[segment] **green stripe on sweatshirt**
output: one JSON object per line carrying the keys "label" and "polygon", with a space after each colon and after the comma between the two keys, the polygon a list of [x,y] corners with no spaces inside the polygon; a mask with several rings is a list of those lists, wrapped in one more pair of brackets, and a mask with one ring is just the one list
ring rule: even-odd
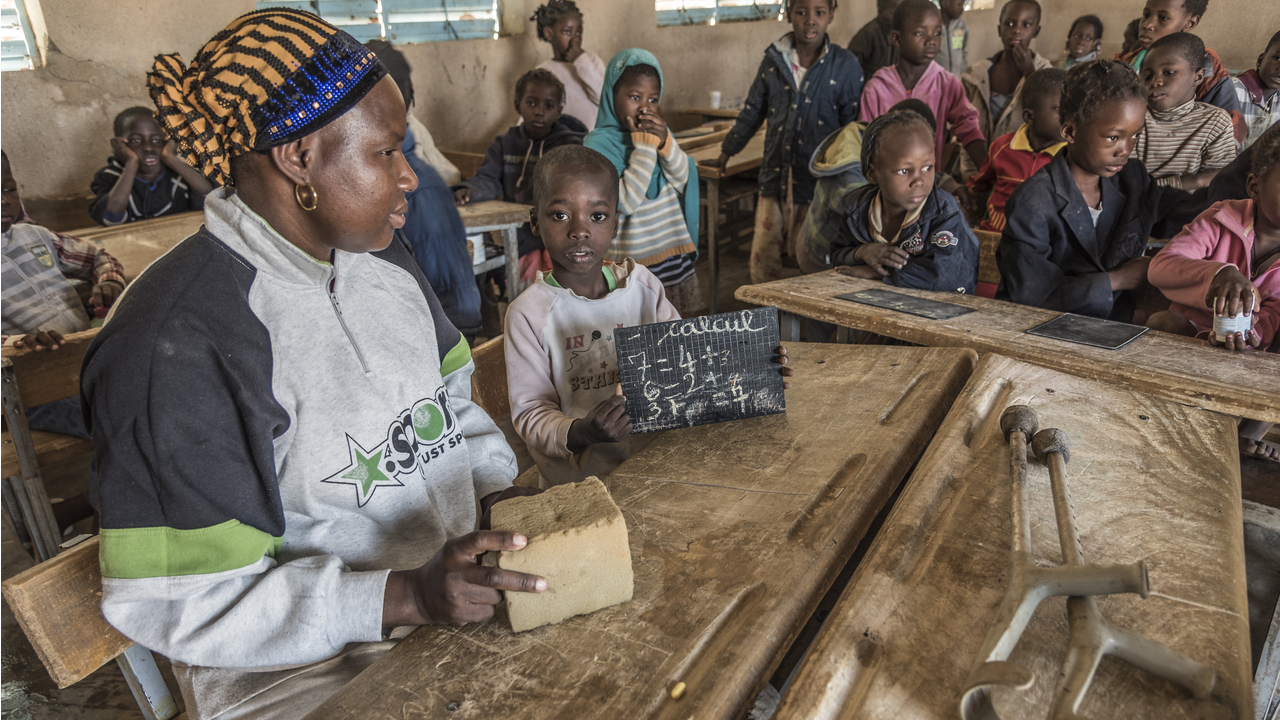
{"label": "green stripe on sweatshirt", "polygon": [[465,366],[471,359],[471,355],[470,348],[465,338],[460,336],[459,342],[446,354],[441,363],[440,375],[443,378]]}
{"label": "green stripe on sweatshirt", "polygon": [[100,567],[103,578],[134,579],[217,573],[256,564],[264,555],[276,556],[282,540],[234,519],[210,527],[186,530],[164,527],[101,530]]}

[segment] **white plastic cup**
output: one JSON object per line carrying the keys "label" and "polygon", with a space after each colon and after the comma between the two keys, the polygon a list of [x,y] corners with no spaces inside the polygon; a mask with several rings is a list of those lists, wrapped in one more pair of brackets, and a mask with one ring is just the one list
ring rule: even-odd
{"label": "white plastic cup", "polygon": [[1218,342],[1225,342],[1227,336],[1240,333],[1247,339],[1252,326],[1253,314],[1245,315],[1241,312],[1235,318],[1218,316],[1214,316],[1214,334]]}
{"label": "white plastic cup", "polygon": [[722,95],[720,91],[711,91],[709,94],[709,106],[713,109],[718,109],[721,107]]}

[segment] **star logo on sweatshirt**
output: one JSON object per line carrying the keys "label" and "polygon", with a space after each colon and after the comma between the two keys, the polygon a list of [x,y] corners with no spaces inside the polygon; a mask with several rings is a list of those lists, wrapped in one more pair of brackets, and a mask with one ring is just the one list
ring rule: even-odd
{"label": "star logo on sweatshirt", "polygon": [[333,484],[345,484],[354,486],[357,491],[358,506],[363,507],[369,502],[377,488],[387,486],[404,486],[401,482],[383,471],[383,458],[387,443],[381,443],[372,450],[366,450],[353,438],[348,433],[346,437],[349,454],[349,464],[322,482]]}

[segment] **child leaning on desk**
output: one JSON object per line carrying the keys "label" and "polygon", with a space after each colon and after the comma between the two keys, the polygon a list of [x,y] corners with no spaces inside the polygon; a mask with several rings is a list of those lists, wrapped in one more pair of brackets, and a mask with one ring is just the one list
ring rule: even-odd
{"label": "child leaning on desk", "polygon": [[955,198],[935,185],[934,129],[922,112],[897,106],[870,123],[862,133],[861,163],[869,184],[853,191],[843,198],[844,222],[832,241],[824,264],[835,265],[840,273],[866,279],[883,278],[886,283],[900,287],[973,293],[976,287],[980,246]]}
{"label": "child leaning on desk", "polygon": [[[616,329],[679,319],[679,313],[667,299],[662,283],[646,268],[629,259],[616,263],[604,260],[619,229],[617,172],[613,162],[598,152],[581,146],[563,146],[548,153],[534,170],[531,227],[549,252],[553,271],[538,274],[536,282],[512,303],[505,319],[506,357],[513,424],[540,469],[542,488],[582,480],[591,475],[604,477],[652,436],[630,436],[631,424],[621,392],[613,333]],[[777,362],[786,366],[786,350],[780,347]],[[781,374],[791,376],[792,368],[782,367]]]}
{"label": "child leaning on desk", "polygon": [[[1248,199],[1218,201],[1182,230],[1150,263],[1149,281],[1173,302],[1169,310],[1155,313],[1146,324],[1157,330],[1190,336],[1207,337],[1212,344],[1218,344],[1213,329],[1214,317],[1251,316],[1251,330],[1227,335],[1223,345],[1229,350],[1280,351],[1280,125],[1274,125],[1254,145],[1251,171],[1247,181]],[[1260,441],[1272,425],[1245,419],[1239,428],[1241,454],[1280,461],[1280,451]]]}

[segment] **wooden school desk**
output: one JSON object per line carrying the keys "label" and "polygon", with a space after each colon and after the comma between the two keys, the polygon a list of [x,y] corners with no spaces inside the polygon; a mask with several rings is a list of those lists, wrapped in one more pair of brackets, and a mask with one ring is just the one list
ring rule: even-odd
{"label": "wooden school desk", "polygon": [[736,119],[742,108],[716,108],[704,107],[702,108],[689,108],[681,112],[687,115],[691,115],[701,117],[704,122],[721,119]]}
{"label": "wooden school desk", "polygon": [[479,275],[499,266],[505,266],[508,291],[508,302],[512,302],[523,288],[520,284],[517,227],[529,221],[531,206],[497,200],[465,204],[457,208],[469,236],[494,231],[500,232],[503,244],[503,255],[472,266],[475,274]]}
{"label": "wooden school desk", "polygon": [[688,154],[696,162],[699,178],[706,186],[707,219],[707,233],[711,288],[710,307],[712,315],[718,312],[718,245],[717,234],[720,203],[721,181],[746,171],[758,168],[763,159],[765,131],[762,127],[739,154],[731,157],[724,171],[703,163],[714,163],[721,153],[721,145],[715,144],[692,150]]}
{"label": "wooden school desk", "polygon": [[[1103,660],[1081,708],[1081,717],[1165,720],[1251,717],[1251,664],[1236,429],[1231,418],[1110,385],[992,355],[984,356],[819,633],[783,697],[775,720],[888,719],[958,719],[961,693],[1005,593],[1011,541],[1009,451],[999,429],[999,416],[1009,404],[1029,404],[1039,415],[1040,427],[1065,430],[1072,443],[1067,480],[1086,562],[1127,563],[1147,560],[1151,593],[1146,600],[1135,594],[1100,597],[1099,605],[1105,620],[1153,639],[1215,669],[1217,678],[1209,699],[1197,701],[1186,691],[1113,658]],[[1043,720],[1068,645],[1064,597],[1043,600],[1009,659],[1036,674],[1034,686],[1024,691],[997,689],[991,697],[1002,719]],[[1047,471],[1042,463],[1029,459],[1028,482],[1033,556],[1041,563],[1058,565],[1061,558]]]}
{"label": "wooden school desk", "polygon": [[180,242],[198,231],[204,222],[204,212],[197,211],[105,227],[97,226],[68,231],[66,234],[97,244],[122,263],[126,281],[131,282],[154,261],[169,251]]}
{"label": "wooden school desk", "polygon": [[[739,288],[735,296],[740,300],[761,305],[774,305],[791,316],[782,321],[783,341],[798,333],[798,315],[846,327],[861,329],[923,345],[971,347],[983,354],[993,352],[1082,377],[1110,382],[1133,390],[1224,413],[1273,422],[1280,421],[1280,355],[1261,352],[1231,353],[1198,340],[1151,331],[1116,351],[1029,335],[1024,332],[1058,316],[1059,312],[969,295],[895,288],[876,281],[851,278],[831,271]],[[838,299],[836,295],[875,288],[972,307],[977,311],[944,322]]]}
{"label": "wooden school desk", "polygon": [[[828,344],[792,344],[787,347],[795,369],[785,414],[666,432],[603,480],[627,521],[635,580],[633,601],[557,624],[514,635],[503,613],[486,623],[461,628],[422,626],[308,717],[316,719],[429,717],[468,718],[687,718],[739,720],[876,516],[925,446],[970,373],[976,355],[963,349],[877,348]],[[678,681],[687,684],[682,698],[673,701],[669,692]]]}

